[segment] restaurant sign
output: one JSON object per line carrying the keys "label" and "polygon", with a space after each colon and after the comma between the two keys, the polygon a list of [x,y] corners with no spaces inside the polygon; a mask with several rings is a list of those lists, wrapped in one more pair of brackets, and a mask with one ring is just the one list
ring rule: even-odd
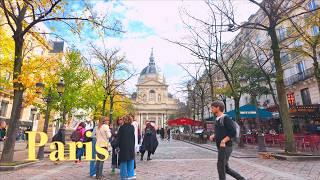
{"label": "restaurant sign", "polygon": [[240,111],[240,114],[256,114],[256,111]]}
{"label": "restaurant sign", "polygon": [[320,104],[318,105],[313,105],[299,106],[295,106],[291,107],[289,111],[291,113],[289,114],[298,115],[319,115],[320,113]]}

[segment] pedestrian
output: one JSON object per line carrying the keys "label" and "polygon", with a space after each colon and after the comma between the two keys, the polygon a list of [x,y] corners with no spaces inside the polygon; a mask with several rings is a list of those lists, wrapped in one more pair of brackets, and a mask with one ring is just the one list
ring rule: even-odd
{"label": "pedestrian", "polygon": [[[52,142],[60,142],[64,144],[65,146],[65,127],[63,126],[58,130],[57,134],[55,134],[52,138]],[[54,163],[57,164],[59,160],[58,157],[58,152],[57,152],[55,156],[57,159],[58,160]],[[58,146],[59,145],[55,144],[56,150],[58,151]]]}
{"label": "pedestrian", "polygon": [[136,153],[139,152],[139,146],[138,142],[140,141],[138,141],[139,131],[138,133],[139,126],[138,122],[135,120],[133,115],[131,115],[129,116],[131,121],[132,121],[132,125],[134,126],[135,140],[135,151]]}
{"label": "pedestrian", "polygon": [[230,156],[232,152],[233,146],[232,138],[236,137],[237,131],[235,126],[230,117],[226,115],[223,113],[225,108],[224,103],[221,101],[214,101],[211,105],[212,111],[214,115],[215,113],[216,118],[215,129],[215,135],[210,136],[211,141],[215,138],[218,151],[218,158],[217,167],[219,176],[219,180],[225,180],[226,178],[226,173],[238,180],[244,180],[244,177],[243,177],[235,171],[230,168],[228,163],[229,159]]}
{"label": "pedestrian", "polygon": [[111,132],[112,132],[111,142],[112,150],[111,169],[112,167],[111,174],[114,174],[117,167],[118,169],[120,165],[119,158],[119,139],[118,135],[119,129],[124,123],[123,119],[121,116],[117,121],[117,127],[114,127]]}
{"label": "pedestrian", "polygon": [[171,132],[170,128],[167,128],[167,140],[170,141],[171,136]]}
{"label": "pedestrian", "polygon": [[7,140],[6,139],[6,123],[3,119],[1,122],[0,120],[0,142],[3,141]]}
{"label": "pedestrian", "polygon": [[156,131],[154,127],[153,127],[151,123],[147,123],[146,125],[145,132],[142,143],[141,152],[141,161],[143,161],[143,156],[144,158],[145,151],[148,151],[148,155],[147,160],[153,160],[150,158],[151,154],[154,154],[158,145],[158,141],[156,135]]}
{"label": "pedestrian", "polygon": [[124,123],[119,129],[118,135],[119,139],[119,148],[120,150],[119,154],[120,166],[120,174],[121,180],[126,179],[135,179],[134,161],[135,157],[135,137],[134,130],[135,132],[134,126],[131,125],[131,118],[127,117],[124,118]]}
{"label": "pedestrian", "polygon": [[96,160],[95,162],[96,154],[96,134],[97,126],[94,122],[94,126],[92,130],[91,143],[92,141],[92,159],[94,159],[90,161],[90,166],[89,173],[90,177],[96,177]]}
{"label": "pedestrian", "polygon": [[160,134],[161,140],[164,140],[164,135],[165,133],[164,128],[161,128],[160,130]]}
{"label": "pedestrian", "polygon": [[[83,122],[81,122],[77,127],[73,134],[71,136],[72,141],[77,142],[84,142],[85,132],[85,123]],[[81,158],[84,152],[84,148],[82,146],[81,148],[77,147],[76,150],[76,159],[78,159],[74,162],[79,163],[81,162]]]}
{"label": "pedestrian", "polygon": [[[109,123],[109,119],[108,117],[104,117],[100,119],[98,126],[96,130],[96,146],[98,146],[107,150],[108,152],[110,148],[109,139],[111,136],[111,132],[108,123]],[[103,167],[104,161],[100,160],[97,160],[96,163],[96,178],[99,179],[103,178],[102,171],[103,173]],[[97,152],[97,157],[98,155],[99,159],[103,159],[105,158],[104,155]]]}
{"label": "pedestrian", "polygon": [[6,134],[6,122],[4,120],[0,120],[0,151],[2,151],[3,146],[1,145],[5,143],[3,142],[7,139]]}

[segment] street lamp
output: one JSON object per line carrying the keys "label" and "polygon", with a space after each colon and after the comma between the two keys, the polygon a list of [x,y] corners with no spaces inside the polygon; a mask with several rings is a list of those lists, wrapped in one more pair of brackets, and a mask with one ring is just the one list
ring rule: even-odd
{"label": "street lamp", "polygon": [[[45,133],[47,133],[48,129],[49,120],[50,112],[50,107],[52,100],[52,89],[50,86],[47,96],[42,99],[46,102],[46,110],[44,126],[43,131]],[[61,79],[59,83],[56,84],[57,91],[60,97],[61,97],[65,89],[65,85],[63,79]],[[40,95],[40,94],[44,94],[43,93],[45,86],[42,82],[38,82],[37,84],[36,82],[36,93]],[[38,155],[37,154],[39,160],[40,158],[40,160],[44,158],[44,146],[42,146],[39,148]]]}

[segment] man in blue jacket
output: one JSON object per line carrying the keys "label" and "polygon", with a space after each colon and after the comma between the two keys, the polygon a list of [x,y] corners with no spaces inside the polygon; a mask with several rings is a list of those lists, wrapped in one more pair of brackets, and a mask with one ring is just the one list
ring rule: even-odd
{"label": "man in blue jacket", "polygon": [[225,108],[224,103],[220,101],[214,101],[211,105],[212,111],[215,115],[216,117],[215,130],[215,135],[210,136],[210,140],[214,140],[212,139],[215,138],[217,147],[218,149],[218,158],[217,167],[219,176],[219,180],[225,180],[226,178],[226,173],[238,180],[244,180],[245,178],[243,177],[235,171],[230,168],[228,164],[229,158],[232,152],[232,140],[236,135],[236,128],[230,117],[229,117],[223,113]]}

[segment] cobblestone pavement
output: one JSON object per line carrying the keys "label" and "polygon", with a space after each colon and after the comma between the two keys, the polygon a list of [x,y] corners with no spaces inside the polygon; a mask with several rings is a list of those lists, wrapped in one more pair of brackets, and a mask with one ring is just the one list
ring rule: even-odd
{"label": "cobblestone pavement", "polygon": [[[137,161],[137,169],[136,171],[138,180],[207,180],[218,179],[218,175],[216,169],[217,153],[203,148],[179,141],[172,140],[171,142],[160,142],[159,148],[154,156],[152,161]],[[320,180],[320,161],[304,162],[292,162],[273,160],[264,160],[257,158],[230,158],[230,166],[247,178],[251,180],[293,180],[297,179],[306,180]],[[64,162],[56,166],[52,162],[44,161],[14,172],[0,172],[0,180],[22,180],[26,179],[35,180],[48,179],[53,180],[64,179],[68,180],[79,179],[91,179],[88,175],[89,163],[85,162],[78,164],[71,162]],[[110,174],[110,161],[106,161],[104,170],[105,179],[119,179],[118,172],[112,176]],[[228,180],[233,178],[227,177]]]}

